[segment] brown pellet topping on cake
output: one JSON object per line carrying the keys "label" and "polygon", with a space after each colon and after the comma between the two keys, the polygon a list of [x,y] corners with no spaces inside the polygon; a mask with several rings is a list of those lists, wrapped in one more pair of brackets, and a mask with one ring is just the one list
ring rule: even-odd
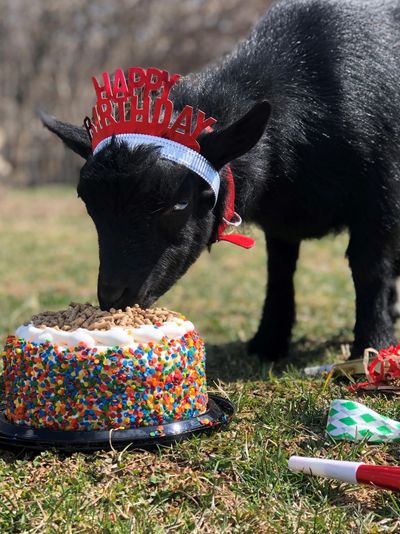
{"label": "brown pellet topping on cake", "polygon": [[50,327],[66,331],[70,331],[80,328],[84,328],[88,330],[109,330],[114,326],[139,328],[142,325],[151,325],[171,321],[175,318],[184,317],[180,314],[163,307],[159,308],[142,309],[136,304],[131,307],[126,307],[125,310],[112,308],[108,311],[104,311],[99,308],[88,303],[84,304],[75,303],[71,303],[66,310],[56,311],[47,311],[37,314],[32,317],[31,322],[35,327],[41,328]]}

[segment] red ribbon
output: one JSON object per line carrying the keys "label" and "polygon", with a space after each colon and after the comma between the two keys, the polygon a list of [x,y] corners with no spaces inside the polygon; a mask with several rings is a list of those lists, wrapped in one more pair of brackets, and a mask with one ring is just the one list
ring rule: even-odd
{"label": "red ribbon", "polygon": [[367,365],[366,374],[368,381],[359,383],[352,384],[347,387],[348,390],[354,392],[369,386],[379,386],[383,383],[400,379],[400,345],[392,346],[380,350],[375,358]]}
{"label": "red ribbon", "polygon": [[217,232],[217,237],[216,242],[222,241],[226,241],[244,248],[249,249],[255,245],[255,240],[247,236],[239,234],[225,234],[226,229],[232,226],[237,226],[241,224],[234,221],[241,221],[240,216],[235,211],[235,187],[234,178],[231,167],[228,164],[225,169],[225,176],[227,187],[227,195],[223,221],[219,226]]}

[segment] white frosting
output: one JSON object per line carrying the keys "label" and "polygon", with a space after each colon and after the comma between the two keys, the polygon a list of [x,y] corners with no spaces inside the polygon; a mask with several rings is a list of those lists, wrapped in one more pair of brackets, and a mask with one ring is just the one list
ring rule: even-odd
{"label": "white frosting", "polygon": [[128,347],[136,350],[138,343],[159,342],[163,337],[172,338],[178,338],[195,329],[193,323],[177,318],[172,321],[168,321],[164,323],[159,327],[151,325],[142,325],[138,328],[122,327],[113,327],[109,330],[89,330],[81,328],[71,331],[65,331],[49,327],[43,328],[37,328],[31,323],[18,327],[16,331],[16,336],[31,342],[38,343],[48,342],[56,344],[62,349],[68,347],[73,347],[82,342],[90,348],[96,347],[100,352],[110,347],[118,346],[122,348]]}

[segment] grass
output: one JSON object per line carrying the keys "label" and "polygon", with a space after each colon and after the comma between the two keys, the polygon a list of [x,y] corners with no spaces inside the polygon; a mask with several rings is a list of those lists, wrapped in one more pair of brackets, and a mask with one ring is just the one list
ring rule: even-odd
{"label": "grass", "polygon": [[[334,443],[323,434],[330,399],[349,397],[344,383],[325,384],[323,379],[305,379],[299,370],[305,365],[335,359],[342,345],[351,342],[354,315],[353,290],[345,258],[346,236],[304,244],[296,280],[298,316],[290,358],[271,371],[267,379],[261,379],[258,362],[247,357],[243,344],[256,330],[262,304],[265,282],[265,256],[262,235],[255,231],[258,241],[256,249],[247,253],[228,244],[215,245],[211,255],[204,254],[179,284],[162,299],[163,303],[186,314],[199,328],[207,344],[209,389],[222,391],[235,402],[238,412],[228,430],[208,437],[197,438],[155,453],[130,451],[64,455],[51,452],[37,454],[0,451],[0,532],[156,532],[287,532],[291,533],[400,532],[400,501],[391,493],[292,474],[287,469],[288,455],[295,454],[384,463],[399,463],[398,448],[394,446],[341,443]],[[98,261],[95,231],[73,189],[49,187],[32,190],[1,190],[0,239],[0,332],[2,338],[33,313],[43,309],[63,307],[73,300],[94,302]],[[400,418],[400,406],[389,397],[379,396],[362,399],[371,407],[394,418]]]}

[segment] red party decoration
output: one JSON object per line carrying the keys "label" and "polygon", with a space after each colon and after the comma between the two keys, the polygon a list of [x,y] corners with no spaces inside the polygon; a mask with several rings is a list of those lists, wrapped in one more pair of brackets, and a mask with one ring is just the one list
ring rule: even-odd
{"label": "red party decoration", "polygon": [[[373,349],[366,349],[364,357],[364,363],[365,373],[368,380],[364,382],[352,384],[346,389],[353,392],[360,390],[376,389],[385,384],[393,384],[400,379],[400,345],[397,345],[382,349],[378,352]],[[376,354],[376,356],[370,363],[370,353]]]}
{"label": "red party decoration", "polygon": [[87,116],[83,122],[91,139],[93,151],[103,139],[117,134],[136,133],[163,137],[179,143],[199,152],[200,148],[197,139],[201,132],[215,123],[215,119],[206,117],[204,111],[198,111],[195,118],[193,108],[187,104],[177,117],[173,120],[174,104],[169,98],[169,94],[172,87],[181,77],[177,74],[170,75],[167,71],[154,68],[145,69],[138,67],[128,68],[127,75],[119,67],[116,71],[113,80],[108,72],[104,72],[102,83],[93,77],[92,79],[97,98],[97,102],[92,111],[92,120]]}

